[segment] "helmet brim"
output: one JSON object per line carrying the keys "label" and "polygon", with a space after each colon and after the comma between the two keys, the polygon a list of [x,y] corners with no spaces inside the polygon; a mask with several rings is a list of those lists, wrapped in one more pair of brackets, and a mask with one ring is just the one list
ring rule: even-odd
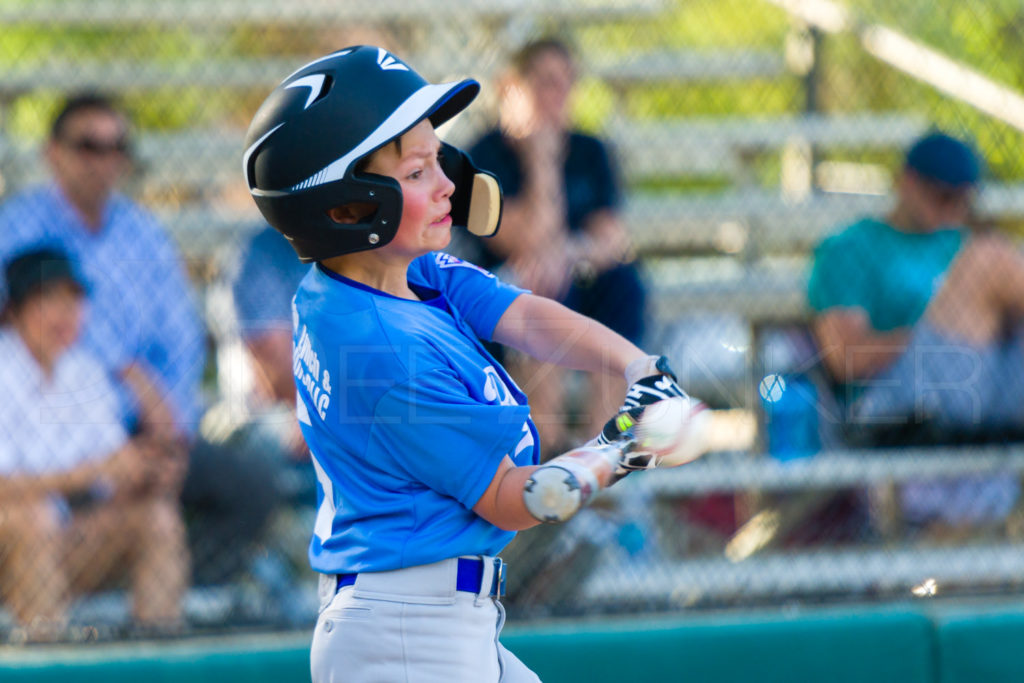
{"label": "helmet brim", "polygon": [[475,79],[467,79],[460,81],[432,87],[440,87],[449,86],[435,102],[433,107],[425,115],[436,129],[462,111],[473,101],[480,91],[480,85]]}

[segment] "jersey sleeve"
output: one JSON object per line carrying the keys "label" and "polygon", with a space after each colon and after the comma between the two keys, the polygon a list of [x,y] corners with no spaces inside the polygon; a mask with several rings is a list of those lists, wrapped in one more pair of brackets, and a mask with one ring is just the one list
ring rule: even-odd
{"label": "jersey sleeve", "polygon": [[442,293],[479,338],[490,341],[498,321],[514,300],[526,291],[504,282],[485,269],[441,251],[420,258],[415,263],[423,280]]}
{"label": "jersey sleeve", "polygon": [[471,509],[489,485],[505,455],[513,452],[527,431],[528,406],[514,406],[482,403],[473,399],[455,374],[439,369],[435,369],[415,376],[393,387],[380,398],[375,409],[365,457],[375,464],[456,500]]}

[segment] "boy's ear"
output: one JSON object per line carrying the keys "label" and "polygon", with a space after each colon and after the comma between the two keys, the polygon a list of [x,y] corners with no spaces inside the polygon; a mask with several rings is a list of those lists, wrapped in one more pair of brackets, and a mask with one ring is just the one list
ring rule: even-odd
{"label": "boy's ear", "polygon": [[374,204],[362,202],[357,202],[331,208],[327,212],[329,217],[338,224],[354,224],[359,223],[372,216],[376,209]]}

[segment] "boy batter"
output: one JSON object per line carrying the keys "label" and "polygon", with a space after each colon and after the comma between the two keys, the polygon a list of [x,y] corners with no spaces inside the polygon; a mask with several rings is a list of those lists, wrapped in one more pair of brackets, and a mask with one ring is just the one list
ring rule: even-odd
{"label": "boy batter", "polygon": [[[628,407],[682,394],[666,367],[614,332],[549,300],[504,284],[489,273],[444,253],[453,222],[483,236],[495,233],[500,213],[500,191],[492,176],[475,168],[462,152],[439,141],[434,129],[470,104],[480,87],[473,79],[433,86],[384,49],[359,45],[311,62],[285,79],[258,110],[249,131],[243,167],[251,193],[269,223],[288,237],[302,261],[314,263],[294,298],[294,369],[298,391],[297,412],[318,476],[318,511],[310,547],[311,566],[321,574],[321,611],[313,639],[311,662],[314,681],[537,681],[537,677],[497,641],[505,617],[500,599],[504,567],[497,555],[517,531],[538,524],[531,495],[540,470],[566,483],[566,495],[598,465],[573,450],[538,468],[537,433],[524,395],[479,341],[493,340],[575,369],[625,374],[631,385]],[[614,421],[605,431],[615,439]]]}

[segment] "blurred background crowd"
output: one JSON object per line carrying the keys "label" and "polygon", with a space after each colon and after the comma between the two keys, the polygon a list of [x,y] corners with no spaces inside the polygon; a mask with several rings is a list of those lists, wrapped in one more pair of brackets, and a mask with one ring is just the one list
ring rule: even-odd
{"label": "blurred background crowd", "polygon": [[[434,82],[472,75],[482,82],[484,106],[471,108],[440,132],[500,178],[506,197],[501,232],[487,242],[456,233],[451,252],[602,321],[646,348],[669,355],[684,388],[730,418],[707,458],[687,468],[624,480],[566,526],[524,531],[507,550],[511,618],[906,598],[909,594],[1012,595],[1024,589],[1024,522],[1019,491],[1024,459],[1024,261],[1017,243],[1024,232],[1024,9],[1014,0],[846,0],[586,0],[421,2],[0,0],[0,530],[0,635],[9,641],[113,639],[313,625],[316,609],[315,579],[304,558],[316,507],[316,479],[293,414],[291,296],[305,271],[284,239],[260,219],[239,173],[244,130],[276,78],[337,47],[369,43],[389,49]],[[546,455],[588,440],[613,411],[626,386],[557,370],[495,348],[531,401]]]}

